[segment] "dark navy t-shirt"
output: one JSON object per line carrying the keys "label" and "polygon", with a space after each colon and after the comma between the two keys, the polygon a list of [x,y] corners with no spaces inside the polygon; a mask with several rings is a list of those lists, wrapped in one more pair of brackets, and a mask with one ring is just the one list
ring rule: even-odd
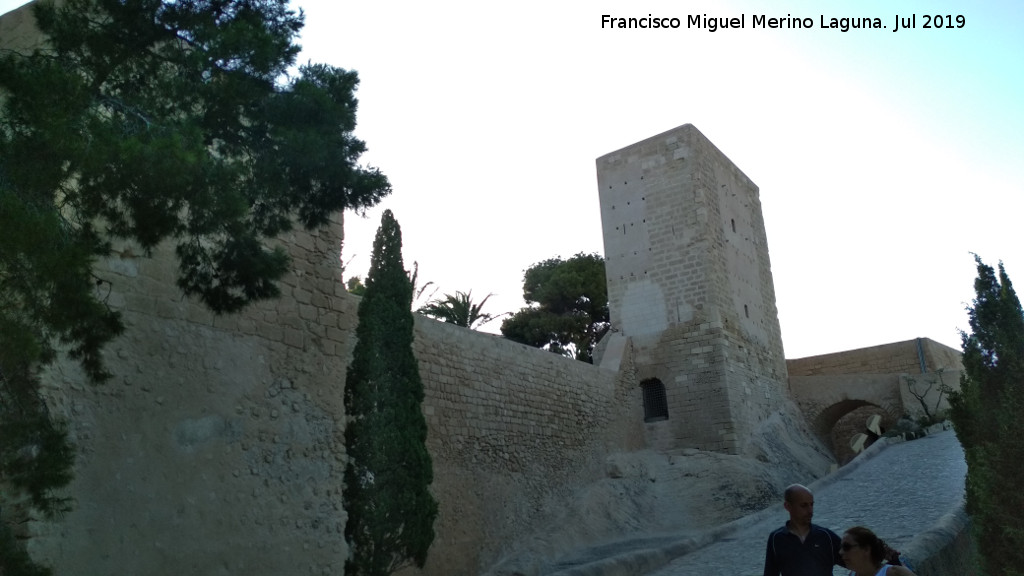
{"label": "dark navy t-shirt", "polygon": [[831,530],[811,523],[811,529],[803,542],[784,525],[770,534],[768,538],[764,571],[764,576],[828,576],[833,574],[832,566],[836,564],[844,566],[840,554],[841,538]]}

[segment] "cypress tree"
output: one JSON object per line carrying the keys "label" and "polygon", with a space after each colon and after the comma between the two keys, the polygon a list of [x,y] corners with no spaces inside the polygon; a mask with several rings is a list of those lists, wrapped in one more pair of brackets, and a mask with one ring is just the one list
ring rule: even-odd
{"label": "cypress tree", "polygon": [[1020,518],[1024,511],[1024,494],[1019,487],[1019,480],[1024,473],[1024,327],[1024,311],[1002,264],[998,265],[998,274],[976,256],[978,275],[975,282],[976,297],[968,310],[971,333],[962,332],[964,374],[961,379],[961,389],[950,396],[950,416],[967,459],[966,499],[967,511],[971,518],[983,575],[1024,575],[1024,530]]}
{"label": "cypress tree", "polygon": [[437,503],[428,490],[433,478],[431,459],[425,445],[427,426],[421,410],[424,392],[412,346],[413,341],[412,284],[404,268],[401,252],[401,230],[389,209],[384,213],[374,241],[371,263],[358,313],[357,341],[347,374],[344,398],[347,418],[345,441],[348,460],[344,476],[345,490],[343,500],[348,516],[345,532],[351,550],[345,573],[350,576],[384,576],[412,563],[422,568],[434,536],[433,524],[437,514]]}

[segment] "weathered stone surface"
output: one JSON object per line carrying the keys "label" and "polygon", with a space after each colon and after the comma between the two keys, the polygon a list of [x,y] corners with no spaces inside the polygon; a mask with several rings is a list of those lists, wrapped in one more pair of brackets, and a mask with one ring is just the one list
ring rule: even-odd
{"label": "weathered stone surface", "polygon": [[772,413],[786,407],[786,368],[758,187],[692,125],[684,125],[598,158],[597,164],[612,329],[632,340],[639,381],[656,380],[666,387],[669,419],[647,425],[648,442],[661,450],[688,447],[738,454],[744,437]]}
{"label": "weathered stone surface", "polygon": [[[424,383],[429,449],[436,465],[433,490],[440,504],[436,537],[424,573],[429,576],[480,574],[541,533],[547,538],[537,553],[550,553],[631,529],[649,511],[662,527],[671,520],[663,503],[689,505],[670,489],[688,489],[690,475],[715,470],[702,487],[715,495],[686,512],[694,523],[713,522],[760,504],[788,481],[821,474],[831,464],[790,403],[757,188],[691,125],[635,145],[638,154],[615,153],[602,159],[613,197],[602,205],[602,218],[629,241],[606,243],[614,333],[596,367],[480,333],[418,317],[414,346]],[[58,362],[44,376],[53,413],[68,418],[79,455],[69,494],[78,504],[61,522],[32,524],[31,552],[60,573],[149,574],[341,574],[347,553],[342,492],[345,372],[354,344],[358,299],[344,291],[339,260],[341,220],[313,233],[296,231],[277,241],[294,258],[279,300],[260,303],[237,315],[217,316],[177,292],[173,250],[161,245],[149,259],[128,241],[115,243],[113,256],[96,267],[111,290],[107,302],[123,313],[128,331],[108,347],[106,358],[115,378],[103,386],[88,385],[74,362]],[[669,390],[669,420],[644,425],[640,379],[659,378]],[[38,41],[27,7],[0,18],[0,37],[7,46],[27,47]]]}

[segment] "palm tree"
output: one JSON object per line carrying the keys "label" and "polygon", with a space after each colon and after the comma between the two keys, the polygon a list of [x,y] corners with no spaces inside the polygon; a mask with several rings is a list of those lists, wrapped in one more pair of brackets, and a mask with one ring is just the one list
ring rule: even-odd
{"label": "palm tree", "polygon": [[481,309],[492,294],[488,294],[480,303],[473,304],[470,290],[467,294],[457,290],[454,295],[446,294],[443,298],[435,299],[418,309],[417,312],[443,321],[472,329],[475,329],[496,318],[496,315],[482,313]]}
{"label": "palm tree", "polygon": [[[423,295],[430,286],[434,285],[434,281],[429,281],[421,285],[419,283],[418,272],[418,261],[414,261],[412,271],[408,273],[409,278],[413,288],[413,297],[412,304],[416,304],[424,299]],[[434,295],[437,291],[439,287],[435,287],[426,298],[427,300]]]}

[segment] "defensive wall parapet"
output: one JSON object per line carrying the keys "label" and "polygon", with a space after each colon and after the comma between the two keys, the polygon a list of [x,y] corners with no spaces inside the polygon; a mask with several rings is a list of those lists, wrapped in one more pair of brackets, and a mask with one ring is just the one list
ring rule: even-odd
{"label": "defensive wall parapet", "polygon": [[961,363],[959,351],[927,338],[918,338],[911,340],[903,341],[821,355],[786,360],[789,376],[815,376],[837,374],[867,374],[900,373],[917,374],[935,371],[940,368],[959,370]]}

